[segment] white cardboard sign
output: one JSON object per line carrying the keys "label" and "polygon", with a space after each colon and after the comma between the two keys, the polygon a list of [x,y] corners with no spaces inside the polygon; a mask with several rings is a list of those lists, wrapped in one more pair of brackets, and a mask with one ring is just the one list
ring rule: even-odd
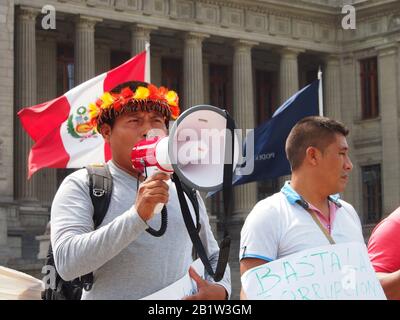
{"label": "white cardboard sign", "polygon": [[383,290],[369,260],[366,246],[361,243],[352,242],[318,247],[302,251],[248,270],[241,276],[242,287],[248,299],[259,300],[326,300],[386,300]]}
{"label": "white cardboard sign", "polygon": [[[197,287],[195,282],[191,278],[187,272],[185,276],[180,279],[167,287],[141,299],[142,300],[179,300],[187,296],[197,293]],[[191,265],[197,273],[204,279],[204,266],[199,258]]]}

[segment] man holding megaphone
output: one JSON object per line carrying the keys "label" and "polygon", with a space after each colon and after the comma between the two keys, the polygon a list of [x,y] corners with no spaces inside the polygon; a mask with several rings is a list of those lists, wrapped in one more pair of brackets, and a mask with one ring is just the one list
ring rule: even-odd
{"label": "man holding megaphone", "polygon": [[[229,266],[218,283],[206,275],[204,279],[189,267],[192,262],[192,243],[183,220],[175,183],[171,181],[167,170],[157,170],[151,174],[145,164],[133,166],[131,156],[133,147],[148,137],[149,132],[155,129],[166,136],[170,120],[176,119],[179,114],[178,97],[176,93],[163,87],[158,88],[152,84],[134,81],[121,84],[89,106],[91,122],[98,130],[111,148],[112,159],[106,164],[113,181],[111,199],[107,212],[102,222],[96,229],[93,225],[93,207],[88,185],[88,175],[85,169],[79,170],[70,175],[64,180],[55,197],[51,211],[51,239],[57,271],[64,280],[68,281],[93,272],[94,280],[91,289],[82,293],[82,299],[141,299],[168,286],[181,278],[188,272],[197,285],[198,291],[187,299],[227,299],[231,293]],[[203,200],[197,191],[198,219],[192,205],[188,202],[193,221],[198,220],[200,227],[199,236],[211,263],[215,270],[219,251],[219,247],[212,233]],[[157,206],[164,204],[161,227]],[[168,225],[166,226],[166,214],[168,214]]]}

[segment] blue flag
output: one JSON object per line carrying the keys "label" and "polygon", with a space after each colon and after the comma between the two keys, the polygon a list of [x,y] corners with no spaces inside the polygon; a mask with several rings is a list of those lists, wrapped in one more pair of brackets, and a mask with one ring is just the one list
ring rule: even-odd
{"label": "blue flag", "polygon": [[239,175],[241,170],[236,170],[236,174],[233,179],[233,185],[239,185],[256,181],[260,181],[285,175],[290,174],[291,172],[289,163],[286,157],[285,148],[286,139],[293,126],[300,120],[305,117],[319,114],[319,102],[318,98],[319,80],[317,80],[296,93],[277,109],[272,118],[260,126],[254,129],[254,155],[249,155],[246,159],[246,163],[254,160],[254,170],[249,175]]}

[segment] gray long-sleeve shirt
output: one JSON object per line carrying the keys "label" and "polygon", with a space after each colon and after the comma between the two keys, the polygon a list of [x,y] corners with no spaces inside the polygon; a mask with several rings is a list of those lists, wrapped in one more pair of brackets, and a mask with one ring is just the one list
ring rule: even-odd
{"label": "gray long-sleeve shirt", "polygon": [[[147,224],[155,229],[159,229],[161,215],[157,214],[146,223],[140,217],[134,207],[137,190],[137,179],[115,166],[114,162],[108,161],[113,180],[113,192],[109,208],[101,225],[95,231],[93,224],[93,206],[89,193],[88,178],[86,169],[79,170],[65,178],[57,192],[51,208],[51,237],[56,267],[61,277],[66,280],[71,280],[77,277],[94,271],[94,284],[92,290],[83,293],[82,299],[139,299],[155,292],[169,285],[184,276],[192,261],[192,244],[183,220],[175,187],[171,184],[169,201],[167,205],[168,213],[168,225],[166,233],[161,237],[157,238],[146,232]],[[215,270],[219,249],[210,227],[204,203],[199,195],[199,200],[201,229],[200,236]],[[223,278],[219,283],[231,294],[229,265]],[[195,216],[190,200],[188,202],[194,220]]]}

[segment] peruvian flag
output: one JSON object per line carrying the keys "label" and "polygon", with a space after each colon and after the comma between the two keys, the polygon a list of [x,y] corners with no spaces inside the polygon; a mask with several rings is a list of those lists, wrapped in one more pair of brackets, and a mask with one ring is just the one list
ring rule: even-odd
{"label": "peruvian flag", "polygon": [[28,163],[28,179],[35,172],[42,168],[80,168],[92,163],[99,163],[107,161],[112,157],[109,146],[102,137],[89,123],[89,113],[88,109],[89,103],[96,101],[105,92],[126,81],[149,81],[150,68],[149,57],[149,49],[147,45],[146,50],[111,71],[104,73],[81,84],[59,97],[47,102],[20,110],[18,114],[23,127],[35,143],[30,152]]}

